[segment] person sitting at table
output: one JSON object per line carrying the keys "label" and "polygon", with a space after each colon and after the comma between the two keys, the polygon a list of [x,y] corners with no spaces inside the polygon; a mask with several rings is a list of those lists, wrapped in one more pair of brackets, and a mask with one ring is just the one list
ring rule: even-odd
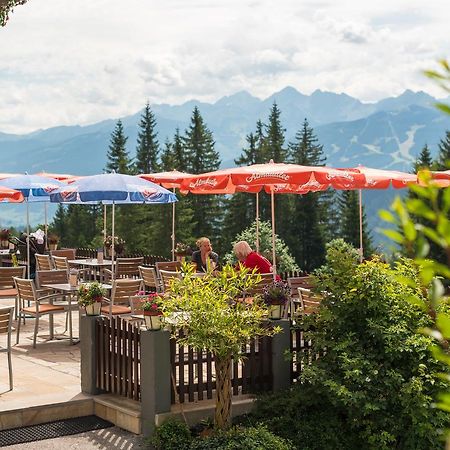
{"label": "person sitting at table", "polygon": [[[251,271],[255,268],[257,273],[273,273],[273,267],[269,260],[260,254],[255,251],[253,251],[248,242],[244,241],[238,241],[234,246],[234,252],[239,261],[238,265],[241,265],[247,268]],[[277,279],[282,279],[278,276],[277,274]]]}
{"label": "person sitting at table", "polygon": [[209,270],[215,270],[218,265],[218,254],[212,251],[212,246],[208,237],[201,237],[195,242],[199,250],[192,252],[192,262],[196,264],[196,268],[198,272],[206,272]]}

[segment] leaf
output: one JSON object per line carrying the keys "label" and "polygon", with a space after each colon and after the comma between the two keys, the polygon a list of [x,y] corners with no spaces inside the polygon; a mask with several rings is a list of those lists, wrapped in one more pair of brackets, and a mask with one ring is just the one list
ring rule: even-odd
{"label": "leaf", "polygon": [[395,230],[382,230],[382,233],[391,239],[400,244],[401,244],[404,242],[404,238],[402,234]]}
{"label": "leaf", "polygon": [[446,340],[450,338],[450,316],[447,314],[443,313],[439,313],[437,316],[436,324],[439,330]]}
{"label": "leaf", "polygon": [[395,224],[398,224],[398,221],[396,217],[390,212],[386,210],[380,210],[378,213],[380,218],[385,221],[388,222]]}

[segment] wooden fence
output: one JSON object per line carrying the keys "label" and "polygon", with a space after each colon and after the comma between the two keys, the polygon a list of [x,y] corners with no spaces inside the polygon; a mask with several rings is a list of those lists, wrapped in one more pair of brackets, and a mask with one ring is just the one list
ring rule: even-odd
{"label": "wooden fence", "polygon": [[[96,384],[98,389],[140,401],[140,374],[141,348],[140,343],[141,329],[135,323],[119,318],[99,317],[96,323],[96,341],[97,369]],[[174,339],[170,340],[170,355],[166,355],[171,361],[171,404],[191,402],[213,398],[215,394],[215,374],[214,359],[211,353],[205,351],[199,352],[190,347],[178,345]],[[278,368],[272,367],[272,337],[263,337],[251,341],[243,350],[244,360],[232,362],[232,395],[272,391],[273,371]],[[290,350],[293,356],[290,366],[291,383],[296,381],[304,366],[317,357],[313,352],[311,342],[305,339],[304,332],[299,329],[292,329]]]}
{"label": "wooden fence", "polygon": [[[213,398],[215,387],[215,371],[214,358],[210,352],[204,351],[199,352],[190,347],[186,347],[177,345],[175,339],[171,339],[171,352],[172,382],[171,399],[172,403],[181,403]],[[243,350],[244,359],[240,361],[233,361],[232,368],[232,391],[233,395],[268,391],[272,391],[272,340],[269,336],[257,339],[253,339]]]}
{"label": "wooden fence", "polygon": [[111,319],[107,317],[101,317],[96,321],[97,331],[96,353],[97,355],[97,388],[107,392],[130,398],[136,400],[140,400],[140,330],[130,322],[124,320],[119,317],[115,317]]}

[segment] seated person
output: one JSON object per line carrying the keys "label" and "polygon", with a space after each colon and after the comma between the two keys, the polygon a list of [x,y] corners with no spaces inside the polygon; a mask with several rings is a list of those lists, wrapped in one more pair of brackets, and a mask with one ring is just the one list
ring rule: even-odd
{"label": "seated person", "polygon": [[[273,267],[269,260],[260,254],[252,250],[249,244],[245,241],[238,241],[234,246],[234,250],[235,254],[238,259],[240,264],[247,268],[251,271],[256,268],[257,273],[273,273]],[[281,279],[278,275],[276,279]]]}
{"label": "seated person", "polygon": [[218,254],[212,251],[212,247],[209,238],[205,237],[201,237],[195,242],[199,250],[192,252],[192,262],[196,264],[197,272],[207,272],[209,268],[209,270],[215,270],[218,265]]}

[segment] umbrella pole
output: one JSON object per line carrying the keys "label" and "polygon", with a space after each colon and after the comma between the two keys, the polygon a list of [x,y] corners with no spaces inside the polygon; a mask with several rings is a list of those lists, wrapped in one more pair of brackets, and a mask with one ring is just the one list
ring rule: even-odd
{"label": "umbrella pole", "polygon": [[45,220],[44,224],[45,242],[45,250],[48,250],[48,227],[47,206],[47,202],[45,202],[44,205],[44,220]]}
{"label": "umbrella pole", "polygon": [[256,252],[259,252],[259,192],[257,192],[256,195]]}
{"label": "umbrella pole", "polygon": [[27,236],[26,240],[27,248],[27,277],[31,279],[30,268],[30,245],[29,236],[30,232],[29,213],[29,206],[28,197],[26,197],[26,207],[27,227]]}
{"label": "umbrella pole", "polygon": [[112,207],[112,237],[111,256],[111,261],[112,279],[113,281],[115,277],[114,266],[115,246],[115,204],[113,200]]}
{"label": "umbrella pole", "polygon": [[363,225],[362,204],[362,189],[359,189],[359,225],[360,245],[359,251],[360,255],[360,263],[362,263],[363,259]]}
{"label": "umbrella pole", "polygon": [[106,205],[107,204],[103,205],[103,242],[107,241],[106,240],[107,234],[107,228],[106,230],[107,224],[107,210]]}
{"label": "umbrella pole", "polygon": [[271,207],[272,229],[272,257],[273,263],[272,261],[273,269],[273,274],[274,282],[276,279],[276,262],[275,241],[275,210],[274,197],[274,193],[273,186],[271,186]]}
{"label": "umbrella pole", "polygon": [[[175,207],[175,202],[173,202],[172,205],[172,233],[171,237],[172,243],[172,261],[176,260],[175,259],[175,216],[176,212]],[[173,188],[173,192],[175,195],[175,188]]]}

